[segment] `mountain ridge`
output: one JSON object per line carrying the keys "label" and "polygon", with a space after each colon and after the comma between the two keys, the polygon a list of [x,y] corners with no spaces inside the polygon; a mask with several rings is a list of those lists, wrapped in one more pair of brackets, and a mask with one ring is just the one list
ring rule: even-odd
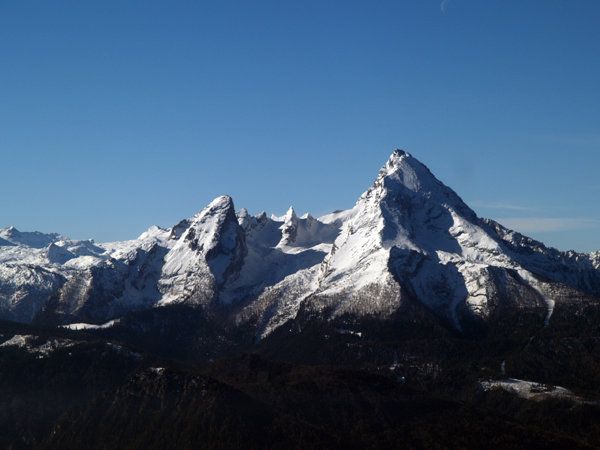
{"label": "mountain ridge", "polygon": [[89,241],[73,241],[57,234],[22,233],[12,227],[0,230],[0,317],[29,323],[41,315],[54,317],[60,324],[86,322],[105,323],[131,311],[182,303],[206,309],[227,310],[234,323],[251,323],[263,337],[297,316],[300,310],[310,311],[325,320],[341,316],[389,318],[409,299],[415,300],[458,331],[487,322],[508,308],[542,310],[546,324],[551,318],[556,302],[583,301],[588,298],[600,298],[600,253],[561,252],[479,216],[451,189],[438,180],[427,167],[405,150],[395,150],[378,174],[372,186],[360,196],[354,207],[316,218],[308,214],[299,217],[292,207],[284,216],[251,215],[243,208],[236,212],[232,197],[219,196],[197,214],[168,229],[153,226],[134,240],[99,244]]}

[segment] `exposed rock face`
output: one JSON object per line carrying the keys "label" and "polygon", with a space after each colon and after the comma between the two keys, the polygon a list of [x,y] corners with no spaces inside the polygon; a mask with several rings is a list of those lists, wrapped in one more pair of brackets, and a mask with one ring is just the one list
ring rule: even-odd
{"label": "exposed rock face", "polygon": [[382,168],[374,183],[358,200],[353,209],[336,212],[318,219],[307,214],[299,217],[292,207],[283,217],[252,216],[245,208],[236,213],[231,197],[218,197],[194,217],[183,220],[170,229],[152,227],[134,241],[100,244],[89,241],[71,241],[56,234],[22,233],[12,228],[0,230],[0,310],[3,318],[29,322],[42,313],[52,313],[61,321],[91,321],[102,323],[132,310],[177,304],[194,305],[201,308],[217,308],[240,324],[255,326],[257,334],[264,336],[304,311],[322,319],[345,317],[385,318],[397,313],[407,300],[417,301],[458,331],[474,324],[482,324],[507,311],[526,309],[549,321],[556,304],[600,298],[600,255],[557,251],[487,219],[478,218],[456,193],[435,178],[428,168],[406,152],[397,149]]}

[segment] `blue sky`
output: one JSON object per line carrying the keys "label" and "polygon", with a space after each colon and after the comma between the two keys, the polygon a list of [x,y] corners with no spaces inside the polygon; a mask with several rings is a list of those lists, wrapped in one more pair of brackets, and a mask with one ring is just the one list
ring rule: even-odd
{"label": "blue sky", "polygon": [[232,194],[237,207],[281,213],[292,203],[298,211],[318,214],[351,206],[395,147],[407,149],[484,216],[493,217],[561,249],[600,250],[600,2],[559,0],[329,1],[201,1],[105,0],[101,2],[8,0],[0,2],[0,226],[14,225],[23,230],[59,231],[75,238],[94,238],[99,241],[132,238],[153,223],[168,226],[196,212],[218,194]]}

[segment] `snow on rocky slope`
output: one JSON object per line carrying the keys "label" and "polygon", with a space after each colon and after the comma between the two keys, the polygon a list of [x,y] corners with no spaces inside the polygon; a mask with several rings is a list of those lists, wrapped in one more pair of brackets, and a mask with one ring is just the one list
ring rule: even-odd
{"label": "snow on rocky slope", "polygon": [[0,245],[22,245],[33,248],[43,248],[56,241],[61,239],[60,235],[55,233],[47,234],[39,232],[22,232],[11,226],[7,228],[0,229]]}
{"label": "snow on rocky slope", "polygon": [[[345,310],[355,303],[359,306],[362,291],[370,289],[367,283],[388,271],[399,285],[391,291],[414,297],[460,329],[463,321],[469,318],[487,319],[496,309],[525,307],[545,309],[546,320],[550,319],[556,300],[575,300],[591,296],[600,298],[600,274],[595,256],[570,252],[559,252],[489,220],[481,219],[450,189],[437,180],[426,167],[406,152],[396,151],[381,171],[374,185],[359,199],[352,219],[346,222],[332,252],[327,258],[322,271],[321,292],[316,292],[317,298],[342,287],[354,295],[343,295],[344,301],[337,303]],[[368,305],[373,313],[385,313],[398,302],[399,294],[390,297],[386,304],[376,288],[379,304],[371,301]],[[379,289],[389,283],[389,279],[376,284]]]}
{"label": "snow on rocky slope", "polygon": [[274,286],[247,309],[262,311],[263,333],[267,333],[295,315],[302,306],[326,317],[348,315],[387,317],[399,310],[403,298],[414,297],[440,317],[460,330],[467,321],[485,321],[496,311],[519,308],[532,308],[549,320],[557,300],[600,297],[600,273],[591,255],[560,252],[505,228],[492,221],[478,218],[456,193],[438,181],[423,164],[404,151],[395,151],[380,172],[373,186],[360,197],[354,208],[323,217],[321,221],[339,225],[340,232],[319,268],[296,273]]}
{"label": "snow on rocky slope", "polygon": [[549,320],[557,302],[571,302],[600,297],[600,257],[596,254],[560,252],[499,225],[494,221],[478,218],[453,190],[440,183],[422,163],[400,149],[392,154],[375,181],[351,209],[336,212],[317,219],[307,214],[299,217],[292,208],[283,216],[251,215],[243,208],[236,213],[232,198],[220,196],[200,212],[169,229],[153,227],[133,241],[99,244],[88,241],[73,241],[55,234],[23,233],[13,228],[0,230],[0,317],[25,322],[49,316],[60,322],[104,323],[128,311],[181,303],[204,308],[225,308],[238,323],[252,323],[263,336],[295,317],[302,308],[326,319],[345,315],[387,317],[396,312],[407,298],[418,300],[439,317],[460,331],[468,321],[485,321],[507,309],[530,308]]}
{"label": "snow on rocky slope", "polygon": [[485,380],[480,382],[480,385],[485,392],[494,389],[501,389],[515,394],[522,398],[540,401],[550,398],[570,400],[579,403],[585,401],[566,388],[559,386],[555,386],[519,379],[510,378],[502,380]]}
{"label": "snow on rocky slope", "polygon": [[244,233],[238,222],[232,199],[226,195],[214,200],[203,210],[189,221],[189,225],[165,257],[159,284],[163,296],[160,301],[161,305],[184,302],[205,304],[211,302],[228,279],[237,273],[243,261],[245,252]]}

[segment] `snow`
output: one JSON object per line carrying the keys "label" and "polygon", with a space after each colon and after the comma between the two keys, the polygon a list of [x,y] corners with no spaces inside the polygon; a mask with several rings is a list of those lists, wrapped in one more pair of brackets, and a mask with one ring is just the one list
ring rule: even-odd
{"label": "snow", "polygon": [[[556,301],[546,294],[546,285],[538,280],[545,276],[560,282],[564,281],[558,274],[566,272],[553,267],[569,258],[575,266],[571,271],[576,273],[591,265],[590,257],[585,255],[562,255],[530,240],[490,228],[489,222],[479,219],[457,194],[437,180],[426,167],[405,151],[399,150],[394,152],[379,174],[372,187],[365,192],[352,209],[331,214],[322,218],[325,222],[342,224],[342,231],[324,261],[315,295],[326,297],[343,297],[337,311],[347,311],[353,297],[360,298],[362,293],[385,287],[390,294],[387,302],[372,302],[361,306],[355,305],[350,309],[362,315],[393,310],[401,299],[391,291],[401,292],[398,283],[407,288],[431,309],[454,323],[457,329],[461,328],[458,311],[464,303],[476,316],[487,317],[490,313],[489,301],[501,292],[492,274],[501,271],[515,271],[521,275],[522,283],[535,292],[546,302],[548,310],[546,324],[550,319]],[[523,247],[533,246],[534,257],[526,257],[513,240],[521,238]],[[579,279],[571,275],[570,284],[577,290],[585,279],[582,274]],[[597,271],[594,275],[600,282],[600,275]]]}
{"label": "snow", "polygon": [[25,263],[26,264],[7,263],[0,265],[0,309],[3,313],[2,318],[22,322],[30,322],[43,307],[45,303],[62,285],[64,281],[64,276],[40,265]]}
{"label": "snow", "polygon": [[388,254],[380,237],[383,227],[383,221],[381,217],[374,217],[365,210],[363,214],[357,214],[353,220],[343,226],[340,236],[336,240],[332,251],[327,257],[323,267],[321,284],[323,293],[330,294],[344,290],[356,291],[375,282],[383,277],[387,276],[387,268]]}
{"label": "snow", "polygon": [[555,305],[555,301],[546,295],[541,287],[541,283],[529,272],[522,269],[518,271],[518,272],[521,277],[526,280],[531,287],[539,294],[546,303],[547,307],[547,314],[544,321],[545,326],[548,326],[554,310]]}
{"label": "snow", "polygon": [[17,347],[25,350],[30,353],[36,354],[40,358],[46,357],[58,349],[71,347],[77,344],[77,342],[72,340],[59,338],[55,339],[41,339],[37,336],[29,335],[20,335],[16,334],[10,339],[1,344],[0,343],[0,348]]}
{"label": "snow", "polygon": [[129,261],[133,259],[137,256],[139,250],[149,251],[153,246],[158,245],[165,247],[170,247],[173,243],[169,241],[171,229],[164,229],[156,226],[152,226],[142,234],[136,240],[120,241],[100,244],[106,255],[115,259]]}
{"label": "snow", "polygon": [[136,239],[138,240],[145,241],[143,240],[151,239],[160,241],[164,241],[168,239],[171,230],[162,228],[154,225],[149,228]]}
{"label": "snow", "polygon": [[80,270],[86,270],[92,267],[99,265],[105,258],[94,256],[81,256],[79,257],[70,259],[63,264],[64,268],[71,269],[82,271]]}
{"label": "snow", "polygon": [[75,255],[68,250],[65,246],[59,245],[53,243],[48,246],[47,250],[47,257],[49,262],[57,264],[63,264],[67,261],[75,257]]}
{"label": "snow", "polygon": [[260,327],[259,334],[265,335],[295,316],[302,301],[317,287],[316,283],[319,267],[325,256],[331,249],[332,243],[339,231],[337,225],[325,224],[307,214],[299,218],[291,207],[287,214],[277,220],[268,217],[264,214],[254,218],[244,217],[246,253],[237,278],[224,288],[220,295],[221,302],[228,304],[243,303],[244,300],[255,299],[252,303],[239,314],[240,320],[250,317],[259,317]]}
{"label": "snow", "polygon": [[119,323],[120,319],[115,319],[99,325],[95,324],[83,323],[74,323],[61,326],[64,328],[77,331],[81,330],[85,330],[104,329],[110,328]]}
{"label": "snow", "polygon": [[[33,355],[38,359],[43,359],[47,358],[57,351],[70,348],[80,344],[85,341],[74,340],[63,338],[49,338],[33,335],[22,335],[18,334],[0,344],[0,349],[17,348]],[[138,353],[131,351],[111,342],[106,342],[102,344],[108,349],[128,356],[136,360],[141,360],[143,356]]]}
{"label": "snow", "polygon": [[2,241],[6,241],[14,245],[19,245],[34,248],[43,248],[63,238],[58,233],[51,233],[47,234],[36,231],[32,232],[21,232],[12,226],[10,227],[0,229],[0,238]]}
{"label": "snow", "polygon": [[352,209],[340,210],[330,213],[322,216],[318,218],[319,221],[326,224],[335,224],[340,226],[351,218],[355,212],[355,208],[350,208]]}
{"label": "snow", "polygon": [[240,228],[231,197],[227,196],[222,196],[217,198],[192,219],[189,226],[165,257],[162,272],[160,290],[165,294],[161,300],[160,305],[189,300],[201,303],[207,303],[212,299],[214,290],[217,285],[224,283],[228,275],[228,270],[236,261],[240,257],[238,243],[239,232]]}
{"label": "snow", "polygon": [[547,385],[540,383],[512,378],[508,378],[503,380],[489,380],[480,382],[481,387],[486,391],[496,388],[505,390],[526,399],[539,401],[551,398],[562,399],[566,399],[578,401],[583,401],[568,389],[558,386]]}
{"label": "snow", "polygon": [[45,249],[38,249],[22,246],[2,246],[0,249],[0,264],[6,263],[42,265],[47,262],[46,253]]}
{"label": "snow", "polygon": [[339,232],[339,227],[335,224],[326,224],[314,218],[309,213],[300,218],[296,214],[293,208],[291,207],[283,218],[283,223],[280,228],[281,232],[281,238],[278,247],[298,247],[306,249],[320,244],[329,243],[333,243]]}
{"label": "snow", "polygon": [[592,252],[590,255],[591,260],[595,269],[600,269],[600,251],[595,251],[597,252]]}
{"label": "snow", "polygon": [[319,266],[317,265],[292,273],[273,285],[266,287],[258,297],[256,301],[251,304],[244,310],[240,316],[241,320],[247,317],[260,317],[260,324],[258,333],[261,337],[265,337],[284,324],[296,316],[302,303],[317,287],[316,282]]}
{"label": "snow", "polygon": [[4,342],[5,343],[0,344],[0,347],[24,347],[27,345],[28,339],[32,336],[26,335],[14,335],[13,337]]}
{"label": "snow", "polygon": [[336,331],[340,334],[349,335],[353,335],[358,337],[361,338],[363,333],[358,331],[351,330],[345,329],[337,329]]}

